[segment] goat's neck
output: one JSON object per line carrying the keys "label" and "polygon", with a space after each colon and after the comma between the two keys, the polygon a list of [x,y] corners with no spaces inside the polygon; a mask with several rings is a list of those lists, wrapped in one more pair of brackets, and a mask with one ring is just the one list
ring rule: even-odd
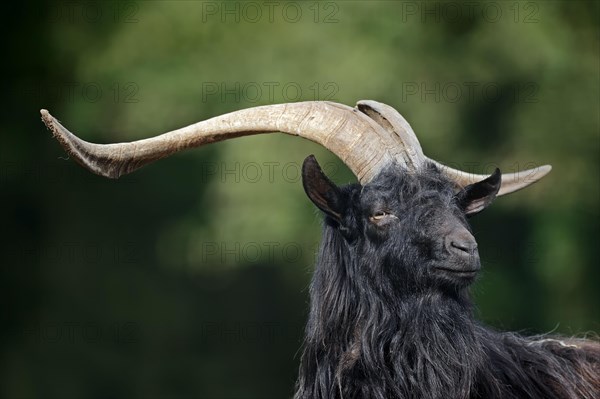
{"label": "goat's neck", "polygon": [[[397,303],[386,304],[383,300],[367,313],[367,317],[356,323],[354,338],[342,355],[337,372],[338,376],[342,376],[344,371],[354,367],[360,368],[349,375],[360,375],[373,382],[377,381],[393,390],[401,397],[457,398],[468,397],[477,372],[484,362],[484,351],[477,337],[476,326],[472,318],[470,306],[465,297],[450,298],[440,294],[421,294],[407,297]],[[368,359],[371,364],[361,366],[352,362],[360,354],[363,360]],[[377,374],[370,375],[375,370]]]}

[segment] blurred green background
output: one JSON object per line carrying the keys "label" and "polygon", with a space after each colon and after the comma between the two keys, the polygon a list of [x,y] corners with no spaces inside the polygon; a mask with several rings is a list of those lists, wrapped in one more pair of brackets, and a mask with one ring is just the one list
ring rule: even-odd
{"label": "blurred green background", "polygon": [[428,155],[459,168],[485,173],[497,165],[507,172],[547,163],[555,168],[541,184],[498,201],[473,222],[485,268],[473,291],[480,319],[499,329],[580,334],[600,330],[599,206],[599,3],[590,1],[518,2],[323,2],[77,1],[13,3],[3,5],[3,83],[0,160],[3,240],[0,284],[3,297],[0,396],[10,398],[279,398],[292,396],[308,299],[307,291],[320,234],[320,217],[304,195],[298,173],[302,160],[313,152],[338,184],[354,181],[351,173],[328,151],[302,139],[280,135],[248,137],[180,154],[115,181],[89,174],[68,158],[39,120],[39,108],[46,108],[86,140],[97,142],[127,141],[147,137],[230,111],[257,105],[304,100],[332,100],[352,105],[359,99],[374,99],[393,105],[410,121]]}

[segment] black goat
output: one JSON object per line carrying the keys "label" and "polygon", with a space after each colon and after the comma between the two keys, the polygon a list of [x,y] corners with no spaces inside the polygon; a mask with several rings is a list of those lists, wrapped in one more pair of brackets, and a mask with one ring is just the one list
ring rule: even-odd
{"label": "black goat", "polygon": [[102,145],[85,142],[70,132],[44,109],[41,118],[72,157],[94,173],[115,178],[184,149],[247,135],[272,132],[282,132],[307,138],[321,144],[339,156],[356,175],[360,183],[339,188],[328,180],[312,156],[306,159],[303,169],[303,183],[308,196],[326,215],[320,254],[311,289],[311,307],[296,394],[297,399],[320,398],[369,399],[420,398],[424,399],[509,398],[600,398],[600,346],[596,341],[543,337],[525,338],[515,334],[496,332],[474,321],[468,290],[480,267],[476,243],[465,218],[484,209],[496,197],[524,188],[545,176],[552,169],[548,166],[510,174],[476,175],[446,167],[425,156],[408,122],[394,108],[372,101],[360,101],[355,108],[328,102],[307,102],[264,106],[233,112],[151,138],[129,143]]}
{"label": "black goat", "polygon": [[303,181],[308,197],[326,214],[322,242],[310,292],[311,306],[296,392],[296,399],[321,398],[502,398],[600,398],[600,346],[593,341],[544,337],[524,337],[510,333],[499,333],[474,321],[468,289],[480,268],[477,246],[465,218],[482,210],[491,203],[500,188],[501,178],[498,170],[488,178],[455,192],[455,186],[431,164],[415,174],[399,166],[389,166],[364,187],[357,184],[338,188],[324,176],[313,156],[304,162]]}

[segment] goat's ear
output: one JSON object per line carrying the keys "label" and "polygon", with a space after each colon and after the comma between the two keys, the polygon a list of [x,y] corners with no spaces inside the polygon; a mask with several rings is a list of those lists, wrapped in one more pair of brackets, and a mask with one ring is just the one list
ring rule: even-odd
{"label": "goat's ear", "polygon": [[483,180],[467,186],[462,189],[457,195],[459,205],[463,210],[467,216],[475,215],[490,205],[495,198],[501,186],[501,172],[497,167],[493,174]]}
{"label": "goat's ear", "polygon": [[343,211],[343,195],[340,189],[332,182],[331,182],[323,172],[314,155],[310,155],[303,161],[302,174],[303,186],[307,195],[314,204],[321,210],[338,222],[341,222]]}

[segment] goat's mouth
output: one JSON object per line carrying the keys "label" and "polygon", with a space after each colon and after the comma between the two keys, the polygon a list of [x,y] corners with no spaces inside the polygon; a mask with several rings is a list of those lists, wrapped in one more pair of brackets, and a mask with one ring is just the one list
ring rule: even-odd
{"label": "goat's mouth", "polygon": [[447,267],[438,267],[435,269],[445,272],[452,273],[460,275],[461,274],[475,274],[479,272],[480,268],[478,267],[470,269],[459,269]]}
{"label": "goat's mouth", "polygon": [[481,268],[479,265],[471,265],[467,267],[460,267],[438,266],[435,267],[436,271],[451,277],[458,278],[472,279],[477,275]]}

